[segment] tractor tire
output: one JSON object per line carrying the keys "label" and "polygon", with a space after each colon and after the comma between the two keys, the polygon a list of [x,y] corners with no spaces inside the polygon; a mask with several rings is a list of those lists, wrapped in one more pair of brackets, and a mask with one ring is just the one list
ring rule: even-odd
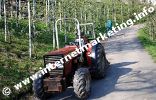
{"label": "tractor tire", "polygon": [[45,94],[43,86],[43,82],[44,76],[41,77],[33,81],[33,89],[35,97],[36,97],[41,100],[45,100]]}
{"label": "tractor tire", "polygon": [[99,79],[104,78],[106,75],[106,71],[109,65],[109,63],[107,59],[106,58],[105,51],[104,50],[104,46],[103,48],[102,44],[97,44],[95,50],[95,56],[94,61],[95,65],[94,63],[95,67],[95,71],[93,75],[94,78]]}
{"label": "tractor tire", "polygon": [[90,93],[91,89],[90,82],[91,84],[91,78],[89,70],[86,68],[79,68],[75,73],[74,77],[73,82],[74,91],[76,96],[77,97],[82,100],[86,100]]}

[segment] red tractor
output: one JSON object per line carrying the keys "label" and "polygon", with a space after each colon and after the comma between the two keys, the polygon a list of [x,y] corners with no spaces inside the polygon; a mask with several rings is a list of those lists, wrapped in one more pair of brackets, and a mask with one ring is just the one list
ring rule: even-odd
{"label": "red tractor", "polygon": [[[109,63],[106,58],[104,48],[101,43],[97,43],[97,44],[93,46],[89,45],[90,46],[86,45],[89,44],[91,40],[95,39],[95,35],[94,32],[91,34],[87,34],[90,36],[92,35],[92,38],[87,38],[87,36],[86,35],[81,33],[80,30],[80,26],[87,25],[94,25],[92,24],[79,24],[78,20],[74,18],[73,19],[69,19],[65,18],[67,19],[60,19],[56,21],[56,26],[55,24],[56,30],[56,38],[57,50],[53,51],[50,52],[45,55],[44,56],[44,63],[45,67],[50,66],[57,61],[62,62],[60,63],[61,67],[57,67],[55,68],[51,71],[39,78],[33,81],[33,90],[35,95],[42,100],[45,100],[47,95],[46,94],[59,92],[60,93],[64,91],[67,87],[72,86],[73,86],[76,97],[80,99],[85,99],[89,96],[91,89],[91,77],[97,78],[101,78],[105,77],[106,71],[107,67],[108,69]],[[58,21],[62,21],[60,20],[73,20],[77,22],[77,37],[75,41],[71,42],[63,48],[59,48],[59,43],[57,25]],[[75,55],[72,57],[68,56],[70,55]],[[76,53],[77,50],[77,55]]]}

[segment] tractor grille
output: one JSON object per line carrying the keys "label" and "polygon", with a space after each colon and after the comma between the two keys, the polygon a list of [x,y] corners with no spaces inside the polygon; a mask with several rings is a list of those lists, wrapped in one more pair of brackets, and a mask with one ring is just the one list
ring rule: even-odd
{"label": "tractor grille", "polygon": [[[64,57],[61,55],[57,56],[59,55],[55,56],[47,55],[49,56],[44,56],[44,64],[46,68],[46,64],[50,63],[53,64],[57,61],[60,61],[61,57],[62,58]],[[59,69],[60,68],[57,68],[55,69],[48,73],[50,73],[50,76],[54,76],[63,75],[63,68]]]}
{"label": "tractor grille", "polygon": [[45,64],[51,63],[55,63],[55,62],[60,60],[60,59],[64,57],[60,55],[61,56],[45,56],[44,58]]}

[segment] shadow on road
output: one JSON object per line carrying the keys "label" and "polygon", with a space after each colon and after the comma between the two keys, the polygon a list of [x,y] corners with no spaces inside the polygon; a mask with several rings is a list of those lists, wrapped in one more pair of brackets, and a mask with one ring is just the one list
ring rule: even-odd
{"label": "shadow on road", "polygon": [[108,41],[108,42],[105,47],[107,53],[111,54],[112,53],[118,53],[124,51],[128,51],[126,52],[130,51],[134,50],[132,51],[137,50],[141,50],[144,48],[140,45],[137,44],[140,44],[139,40],[136,38],[132,38],[134,39],[128,40],[129,39],[122,41],[123,40],[118,40]]}
{"label": "shadow on road", "polygon": [[[89,99],[97,99],[106,95],[112,92],[113,91],[115,91],[115,86],[119,77],[128,73],[131,72],[132,69],[128,68],[124,68],[124,66],[126,66],[137,63],[138,62],[124,62],[120,63],[112,64],[110,68],[109,67],[108,72],[106,78],[105,78],[101,80],[93,80],[92,83],[92,91],[90,96]],[[74,95],[73,88],[71,87],[72,88],[68,88],[65,92],[58,94],[53,95],[50,100],[78,100]]]}
{"label": "shadow on road", "polygon": [[133,70],[131,68],[127,68],[123,67],[126,66],[137,63],[138,62],[122,62],[120,63],[116,63],[111,65],[111,67],[108,71],[106,78],[101,80],[94,80],[92,83],[92,92],[89,99],[97,99],[106,95],[114,91],[116,91],[115,86],[116,85],[119,78],[119,77],[124,75],[127,74]]}

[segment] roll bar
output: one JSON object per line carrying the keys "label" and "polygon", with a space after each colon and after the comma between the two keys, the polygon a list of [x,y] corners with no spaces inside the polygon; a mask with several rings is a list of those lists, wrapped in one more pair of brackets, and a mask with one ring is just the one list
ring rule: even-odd
{"label": "roll bar", "polygon": [[80,24],[80,26],[84,26],[91,25],[93,28],[93,37],[96,38],[95,33],[94,27],[94,23],[83,23],[85,24]]}
{"label": "roll bar", "polygon": [[77,23],[76,26],[78,34],[77,33],[79,40],[79,47],[83,47],[81,45],[81,37],[80,28],[80,24],[78,20],[79,19],[73,18],[61,18],[57,20],[55,24],[56,38],[56,48],[59,49],[59,44],[58,33],[58,29],[57,25],[58,27],[58,22],[64,20],[73,20]]}

